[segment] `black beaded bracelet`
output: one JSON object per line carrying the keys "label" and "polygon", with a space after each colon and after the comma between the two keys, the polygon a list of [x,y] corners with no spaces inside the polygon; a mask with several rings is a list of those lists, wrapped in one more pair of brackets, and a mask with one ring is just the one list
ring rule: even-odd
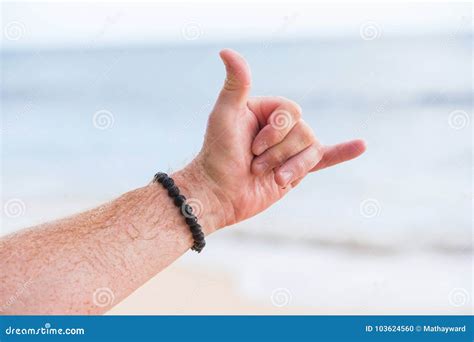
{"label": "black beaded bracelet", "polygon": [[185,222],[189,227],[193,237],[194,243],[191,249],[199,253],[200,253],[206,244],[202,228],[197,221],[198,221],[197,217],[193,214],[193,210],[191,206],[186,203],[186,197],[180,193],[179,188],[175,185],[174,180],[165,173],[160,172],[154,175],[153,183],[160,183],[168,192],[169,197],[171,197],[176,207],[180,208],[181,213],[185,218]]}

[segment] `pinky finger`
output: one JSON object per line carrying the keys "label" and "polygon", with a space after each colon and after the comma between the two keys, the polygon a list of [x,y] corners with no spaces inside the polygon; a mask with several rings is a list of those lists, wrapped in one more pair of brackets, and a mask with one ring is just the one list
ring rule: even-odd
{"label": "pinky finger", "polygon": [[366,149],[366,142],[360,139],[350,141],[331,146],[324,146],[324,156],[320,162],[310,171],[312,172],[317,171],[343,162],[348,161],[357,157],[364,153]]}
{"label": "pinky finger", "polygon": [[282,187],[286,187],[289,183],[294,182],[304,177],[312,168],[316,166],[323,156],[322,150],[317,144],[313,144],[289,159],[281,166],[275,170],[275,180],[278,185]]}

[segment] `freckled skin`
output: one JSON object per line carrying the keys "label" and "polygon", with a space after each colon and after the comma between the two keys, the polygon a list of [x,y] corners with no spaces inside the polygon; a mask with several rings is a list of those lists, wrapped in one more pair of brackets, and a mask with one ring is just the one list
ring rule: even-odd
{"label": "freckled skin", "polygon": [[[178,258],[193,245],[193,239],[183,217],[160,185],[153,183],[127,193],[111,202],[89,211],[74,216],[27,229],[2,238],[0,244],[0,314],[99,314],[104,313]],[[251,81],[249,68],[243,57],[230,50],[223,50],[220,55],[226,67],[227,75],[224,86],[210,115],[204,144],[198,156],[185,168],[171,175],[183,194],[189,199],[197,200],[201,211],[198,219],[206,236],[218,229],[244,220],[261,212],[280,199],[302,180],[308,173],[355,158],[365,151],[364,141],[356,140],[332,146],[322,146],[301,118],[302,110],[296,103],[281,97],[248,97]],[[268,165],[264,170],[258,169],[257,164]]]}
{"label": "freckled skin", "polygon": [[[189,229],[164,189],[158,183],[134,190],[103,206],[71,217],[21,231],[3,238],[0,244],[0,267],[3,271],[0,275],[0,309],[3,314],[99,314],[105,312],[175,260],[192,246],[193,242]],[[219,223],[213,208],[220,210],[217,200],[212,193],[203,193],[183,182],[185,178],[198,180],[195,176],[187,175],[187,169],[172,175],[183,192],[200,199],[204,209],[200,219],[206,234],[211,233]],[[94,305],[93,296],[95,290],[103,287],[110,288],[114,296],[114,302],[105,307]],[[27,288],[11,305],[5,305],[9,297],[17,291],[26,282],[30,282]],[[127,228],[132,224],[136,227],[131,234]]]}

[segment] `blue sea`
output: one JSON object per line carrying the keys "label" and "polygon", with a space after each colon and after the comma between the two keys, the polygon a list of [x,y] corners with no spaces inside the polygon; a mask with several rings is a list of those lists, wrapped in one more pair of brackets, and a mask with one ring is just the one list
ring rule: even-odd
{"label": "blue sea", "polygon": [[[253,75],[252,95],[281,95],[299,102],[308,121],[322,142],[330,144],[353,138],[364,138],[368,144],[368,152],[358,160],[311,175],[286,198],[261,215],[221,233],[229,239],[247,239],[264,244],[292,243],[307,248],[329,248],[337,250],[388,253],[400,253],[411,250],[461,254],[472,253],[472,36],[461,35],[389,37],[372,41],[343,39],[297,40],[291,42],[241,43],[228,46],[239,51],[248,59]],[[217,54],[224,45],[169,45],[157,43],[140,46],[117,46],[100,48],[34,49],[2,52],[2,164],[3,235],[34,224],[89,208],[149,182],[157,170],[176,170],[188,163],[200,149],[208,116],[224,78],[224,69]],[[21,214],[7,214],[12,199],[19,201]]]}

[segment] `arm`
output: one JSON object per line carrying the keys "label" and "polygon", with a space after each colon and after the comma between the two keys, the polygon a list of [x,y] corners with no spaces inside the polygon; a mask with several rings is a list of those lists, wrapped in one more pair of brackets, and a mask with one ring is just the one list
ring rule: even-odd
{"label": "arm", "polygon": [[[157,184],[150,185],[134,190],[103,206],[75,216],[28,229],[0,239],[0,311],[9,314],[96,314],[105,312],[170,264],[193,245],[192,237],[183,219],[163,188]],[[365,151],[364,141],[356,140],[332,146],[321,145],[310,128],[301,118],[301,109],[296,103],[281,97],[249,97],[250,71],[245,59],[230,50],[224,50],[221,55],[226,67],[227,77],[214,108],[210,115],[204,144],[200,153],[186,168],[172,175],[184,195],[199,204],[199,219],[205,235],[258,214],[283,197],[309,173],[355,158]]]}
{"label": "arm", "polygon": [[[191,247],[193,242],[189,229],[163,187],[154,182],[146,186],[127,193],[115,200],[87,212],[19,232],[3,239],[0,245],[0,267],[2,271],[0,278],[0,309],[3,314],[96,314],[105,312],[175,260]],[[197,166],[191,165],[186,169],[171,175],[184,194],[198,201],[203,209],[200,215],[204,233],[208,235],[223,225],[225,209]]]}

